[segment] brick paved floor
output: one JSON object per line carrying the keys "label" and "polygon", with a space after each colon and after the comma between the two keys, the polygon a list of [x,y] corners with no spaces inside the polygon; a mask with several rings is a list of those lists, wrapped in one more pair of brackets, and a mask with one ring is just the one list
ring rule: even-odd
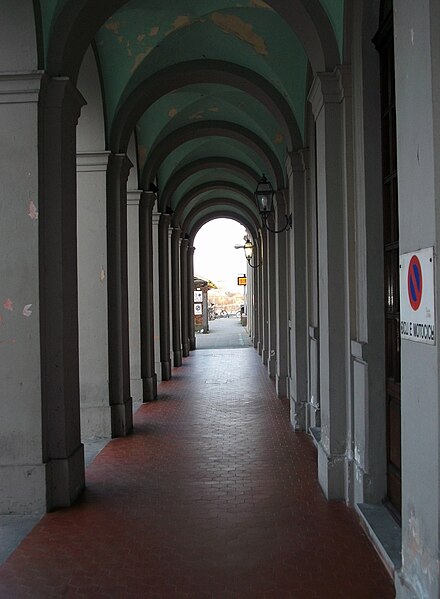
{"label": "brick paved floor", "polygon": [[229,350],[201,350],[193,353],[170,381],[160,385],[161,400],[141,407],[135,417],[135,434],[127,438],[111,440],[87,470],[88,487],[82,499],[74,507],[46,515],[0,569],[0,597],[7,599],[93,598],[142,599],[391,599],[394,595],[392,583],[357,522],[354,513],[339,503],[325,501],[316,480],[315,449],[306,435],[293,433],[289,424],[287,407],[277,399],[257,354],[252,348]]}

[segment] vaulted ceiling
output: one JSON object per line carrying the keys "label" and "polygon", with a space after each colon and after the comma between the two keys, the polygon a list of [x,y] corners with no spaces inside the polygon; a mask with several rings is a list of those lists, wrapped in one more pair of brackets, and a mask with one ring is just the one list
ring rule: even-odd
{"label": "vaulted ceiling", "polygon": [[[326,52],[332,58],[322,57],[324,63],[341,61],[343,46],[344,0],[188,0],[41,0],[44,52],[48,71],[62,59],[62,29],[66,27],[66,40],[71,39],[70,53],[84,52],[88,34],[95,47],[102,78],[108,145],[115,152],[125,151],[134,130],[136,135],[139,179],[143,187],[158,186],[162,210],[169,206],[175,211],[175,224],[180,225],[189,217],[195,223],[194,214],[221,211],[242,212],[249,211],[259,218],[251,197],[258,178],[264,171],[276,189],[286,186],[285,153],[303,146],[309,69],[316,69],[319,57]],[[80,64],[81,56],[68,56],[66,64]],[[320,47],[314,36],[322,37]]]}

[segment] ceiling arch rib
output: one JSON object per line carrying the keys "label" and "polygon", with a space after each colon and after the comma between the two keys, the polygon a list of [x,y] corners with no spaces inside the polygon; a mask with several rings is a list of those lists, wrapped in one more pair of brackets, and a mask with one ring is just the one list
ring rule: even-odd
{"label": "ceiling arch rib", "polygon": [[[46,18],[52,24],[47,28],[52,33],[50,40],[46,39],[47,71],[51,76],[68,76],[72,81],[76,81],[82,59],[87,48],[102,25],[118,10],[128,4],[130,0],[64,0],[59,2],[55,11]],[[318,72],[333,69],[339,62],[338,44],[328,15],[319,0],[291,0],[287,3],[283,0],[266,0],[266,4],[278,13],[288,24],[301,42],[314,72]],[[46,8],[43,2],[42,9]]]}
{"label": "ceiling arch rib", "polygon": [[217,218],[232,218],[247,228],[254,239],[258,239],[258,225],[251,214],[246,211],[237,212],[233,205],[224,204],[221,199],[215,201],[216,203],[204,210],[197,212],[191,220],[188,218],[184,224],[185,231],[183,235],[188,235],[190,244],[193,245],[195,237],[199,230],[207,223]]}
{"label": "ceiling arch rib", "polygon": [[204,137],[219,136],[229,138],[245,144],[264,159],[268,167],[268,177],[272,179],[278,189],[283,189],[285,184],[284,175],[284,166],[280,164],[272,149],[251,131],[236,124],[218,121],[205,121],[189,124],[179,129],[160,141],[151,151],[143,170],[141,180],[143,189],[149,189],[155,178],[159,167],[169,153],[182,144],[191,139]]}
{"label": "ceiling arch rib", "polygon": [[169,180],[162,193],[161,200],[165,206],[171,205],[171,199],[178,189],[180,185],[184,183],[188,178],[197,173],[213,169],[227,169],[234,173],[239,174],[243,179],[249,183],[256,185],[261,175],[247,165],[231,158],[223,158],[212,157],[204,159],[204,158],[195,161],[178,170]]}
{"label": "ceiling arch rib", "polygon": [[253,71],[232,63],[228,63],[224,61],[205,59],[207,60],[194,60],[173,65],[143,81],[139,85],[131,94],[124,98],[116,114],[110,134],[110,145],[112,150],[116,152],[125,151],[131,132],[144,113],[158,100],[167,94],[188,86],[201,83],[208,84],[216,84],[220,81],[225,85],[241,90],[261,102],[272,114],[280,124],[281,130],[286,139],[288,147],[301,147],[302,139],[296,119],[287,101],[277,89],[268,81]]}
{"label": "ceiling arch rib", "polygon": [[221,181],[212,181],[212,182],[202,184],[193,188],[184,196],[176,207],[174,211],[172,222],[174,227],[180,227],[185,217],[185,211],[187,211],[191,203],[199,198],[203,202],[203,195],[211,191],[218,193],[220,190],[232,192],[238,198],[242,198],[240,204],[244,207],[249,206],[249,209],[258,220],[258,213],[255,204],[253,194],[247,189],[235,183],[229,183]]}

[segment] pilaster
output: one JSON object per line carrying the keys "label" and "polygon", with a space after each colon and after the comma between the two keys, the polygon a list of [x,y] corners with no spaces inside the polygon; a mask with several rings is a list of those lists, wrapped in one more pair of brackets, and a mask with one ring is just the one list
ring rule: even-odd
{"label": "pilaster", "polygon": [[127,215],[128,245],[128,290],[129,312],[129,341],[130,363],[130,391],[133,402],[140,402],[143,396],[141,370],[140,308],[140,242],[139,233],[140,225],[139,221],[140,211],[140,199],[143,192],[140,190],[132,189],[127,191]]}
{"label": "pilaster", "polygon": [[183,357],[188,357],[190,352],[189,337],[189,327],[188,316],[189,312],[188,303],[189,296],[188,291],[188,252],[189,242],[187,238],[183,238],[181,244],[180,252],[181,272],[181,314],[182,336],[182,347]]}
{"label": "pilaster", "polygon": [[162,370],[160,356],[160,304],[161,300],[159,290],[159,225],[161,213],[155,211],[157,210],[157,201],[152,213],[152,238],[153,260],[153,275],[152,280],[153,294],[153,309],[154,331],[153,340],[154,338],[154,370],[157,376],[157,382],[162,382]]}
{"label": "pilaster", "polygon": [[[276,308],[276,352],[277,356],[275,381],[277,394],[279,398],[287,398],[289,365],[288,361],[289,349],[289,315],[288,292],[288,280],[289,276],[288,267],[288,258],[287,249],[288,233],[285,231],[277,234],[271,234],[275,236],[275,257],[276,271],[275,286]],[[290,212],[286,190],[281,190],[276,193],[275,224],[276,230],[280,230],[286,225],[285,216]]]}
{"label": "pilaster", "polygon": [[309,95],[316,124],[316,152],[317,174],[319,292],[319,325],[320,333],[319,356],[321,421],[321,437],[318,447],[318,474],[321,486],[328,498],[343,499],[345,495],[344,472],[346,454],[347,408],[346,283],[345,242],[343,189],[342,118],[341,102],[343,97],[339,73],[317,73]]}
{"label": "pilaster", "polygon": [[140,296],[140,322],[142,398],[143,402],[153,401],[157,396],[157,378],[155,368],[154,302],[153,283],[154,279],[153,252],[153,209],[157,198],[153,192],[142,192],[139,205],[139,252]]}
{"label": "pilaster", "polygon": [[159,222],[159,289],[160,303],[159,308],[160,328],[160,353],[162,380],[166,381],[171,378],[170,341],[170,285],[169,258],[169,241],[168,232],[171,219],[171,215],[166,213],[160,215]]}
{"label": "pilaster", "polygon": [[289,186],[290,205],[292,206],[293,220],[293,227],[291,231],[290,254],[290,300],[291,304],[290,313],[290,381],[289,388],[291,421],[295,430],[305,431],[307,427],[306,413],[308,381],[308,323],[307,270],[306,234],[307,230],[306,213],[306,185],[308,162],[309,158],[307,148],[297,152],[289,153],[286,163]]}
{"label": "pilaster", "polygon": [[173,228],[172,232],[171,249],[171,266],[172,288],[171,294],[172,314],[173,328],[172,326],[173,336],[173,363],[174,367],[180,367],[182,364],[182,341],[181,318],[181,299],[180,286],[181,282],[180,263],[180,255],[181,233],[180,228]]}
{"label": "pilaster", "polygon": [[111,412],[109,400],[108,340],[107,329],[108,316],[107,273],[106,206],[106,177],[109,155],[107,151],[77,153],[78,215],[78,294],[79,320],[79,347],[81,426],[82,439],[111,436]]}
{"label": "pilaster", "polygon": [[196,350],[196,343],[193,306],[194,302],[194,297],[193,293],[194,289],[194,257],[195,247],[189,245],[188,248],[188,325],[189,347],[190,350]]}

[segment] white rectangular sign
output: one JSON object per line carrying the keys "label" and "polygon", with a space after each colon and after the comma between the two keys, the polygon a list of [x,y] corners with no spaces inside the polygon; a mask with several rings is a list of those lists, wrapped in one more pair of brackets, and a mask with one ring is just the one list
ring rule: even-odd
{"label": "white rectangular sign", "polygon": [[203,292],[201,291],[196,290],[195,292],[194,290],[194,302],[196,303],[201,302],[199,303],[203,302]]}
{"label": "white rectangular sign", "polygon": [[194,305],[194,315],[199,316],[203,314],[202,304],[201,303],[197,303],[195,304]]}
{"label": "white rectangular sign", "polygon": [[435,318],[434,283],[434,257],[433,248],[428,248],[400,255],[400,328],[401,338],[423,343],[434,345],[436,341]]}

